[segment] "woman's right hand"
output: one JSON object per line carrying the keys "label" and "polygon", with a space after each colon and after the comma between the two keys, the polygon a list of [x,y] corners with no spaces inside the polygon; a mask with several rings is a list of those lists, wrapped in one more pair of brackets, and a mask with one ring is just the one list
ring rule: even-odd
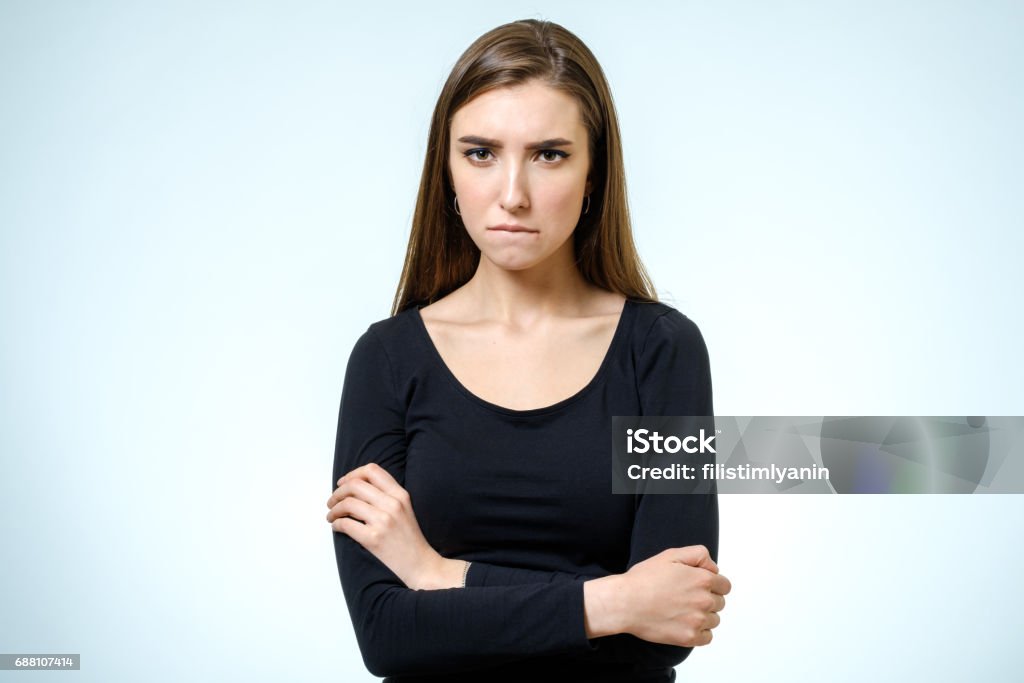
{"label": "woman's right hand", "polygon": [[719,613],[725,606],[724,596],[731,591],[731,582],[721,574],[705,547],[700,545],[668,549],[633,566],[624,574],[618,576],[627,606],[623,621],[624,631],[647,641],[687,647],[706,645],[712,641],[712,631],[720,622]]}

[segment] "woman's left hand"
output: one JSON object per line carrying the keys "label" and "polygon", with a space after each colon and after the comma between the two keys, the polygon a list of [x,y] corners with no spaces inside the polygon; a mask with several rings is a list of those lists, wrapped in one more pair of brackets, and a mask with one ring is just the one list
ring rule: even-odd
{"label": "woman's left hand", "polygon": [[422,533],[414,514],[409,494],[384,468],[373,462],[350,471],[338,481],[338,487],[327,501],[329,511],[326,518],[334,530],[348,535],[373,554],[403,581],[407,587],[417,590],[445,587],[446,576],[454,574],[459,570],[431,547]]}

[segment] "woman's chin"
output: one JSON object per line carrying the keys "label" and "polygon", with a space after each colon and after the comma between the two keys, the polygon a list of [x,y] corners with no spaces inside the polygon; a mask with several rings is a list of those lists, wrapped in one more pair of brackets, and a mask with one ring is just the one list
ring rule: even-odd
{"label": "woman's chin", "polygon": [[525,270],[537,265],[544,259],[539,259],[536,255],[521,253],[517,254],[509,253],[495,253],[489,254],[485,253],[486,258],[496,267],[504,270],[517,271]]}

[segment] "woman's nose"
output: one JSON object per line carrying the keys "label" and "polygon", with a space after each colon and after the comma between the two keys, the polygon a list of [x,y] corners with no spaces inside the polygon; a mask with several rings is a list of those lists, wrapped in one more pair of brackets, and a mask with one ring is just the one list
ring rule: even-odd
{"label": "woman's nose", "polygon": [[501,197],[501,205],[504,210],[511,211],[521,208],[527,208],[529,205],[527,181],[524,173],[518,168],[510,166],[503,181],[503,185]]}

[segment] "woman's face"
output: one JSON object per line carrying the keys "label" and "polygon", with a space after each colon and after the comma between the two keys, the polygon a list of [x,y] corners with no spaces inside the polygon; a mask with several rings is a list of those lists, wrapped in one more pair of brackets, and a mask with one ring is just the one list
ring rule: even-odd
{"label": "woman's face", "polygon": [[488,91],[465,104],[454,115],[451,126],[449,165],[463,223],[482,256],[500,267],[513,270],[527,269],[556,255],[572,263],[572,234],[582,212],[584,195],[591,191],[587,132],[583,124],[577,102],[571,96],[534,80],[525,84]]}

